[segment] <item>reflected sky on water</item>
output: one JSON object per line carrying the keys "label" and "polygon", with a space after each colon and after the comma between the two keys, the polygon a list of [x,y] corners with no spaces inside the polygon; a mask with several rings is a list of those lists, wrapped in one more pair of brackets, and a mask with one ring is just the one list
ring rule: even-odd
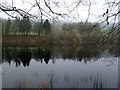
{"label": "reflected sky on water", "polygon": [[21,87],[32,88],[38,88],[42,87],[43,83],[46,87],[51,88],[117,88],[118,86],[118,54],[117,49],[115,50],[112,48],[102,48],[99,46],[94,47],[94,48],[84,46],[82,47],[3,47],[3,52],[2,67],[3,73],[2,71],[3,88],[17,88]]}

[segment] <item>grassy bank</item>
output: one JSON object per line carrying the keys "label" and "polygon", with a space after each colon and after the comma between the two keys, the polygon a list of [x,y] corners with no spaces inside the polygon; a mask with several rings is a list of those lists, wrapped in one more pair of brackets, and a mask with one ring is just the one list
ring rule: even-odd
{"label": "grassy bank", "polygon": [[[76,33],[74,34],[75,33],[69,34],[70,33],[65,34],[61,33],[51,33],[53,34],[45,35],[31,35],[27,36],[17,35],[6,35],[2,36],[2,45],[5,46],[9,46],[7,45],[12,46],[38,46],[53,45],[67,45],[65,44],[72,45],[76,45],[87,44],[85,43],[90,44],[104,44],[106,43],[107,45],[107,42],[103,42],[107,39],[103,38],[101,37],[103,36],[81,36],[81,35]],[[107,40],[108,41],[111,43],[109,44],[115,44],[115,42],[118,42],[114,40]]]}
{"label": "grassy bank", "polygon": [[42,46],[47,45],[62,45],[66,44],[71,45],[79,45],[85,43],[93,43],[96,41],[94,40],[89,40],[89,42],[84,40],[84,41],[81,40],[81,36],[80,38],[69,36],[19,36],[21,35],[14,36],[10,35],[12,36],[3,36],[2,39],[2,44],[3,46],[8,45],[17,46],[15,45],[22,46],[39,46],[44,45]]}
{"label": "grassy bank", "polygon": [[44,44],[49,44],[50,42],[49,38],[45,36],[23,36],[19,35],[17,36],[3,36],[2,39],[2,45],[17,45],[30,46],[28,45],[33,46]]}
{"label": "grassy bank", "polygon": [[20,45],[27,46],[34,46],[47,45],[52,44],[50,45],[55,44],[63,44],[61,45],[66,44],[79,44],[83,43],[81,42],[81,38],[78,34],[77,36],[75,35],[63,35],[60,33],[58,34],[54,33],[56,34],[51,33],[53,34],[45,35],[31,35],[27,36],[17,35],[6,35],[2,36],[2,44],[5,45],[18,45],[22,46]]}

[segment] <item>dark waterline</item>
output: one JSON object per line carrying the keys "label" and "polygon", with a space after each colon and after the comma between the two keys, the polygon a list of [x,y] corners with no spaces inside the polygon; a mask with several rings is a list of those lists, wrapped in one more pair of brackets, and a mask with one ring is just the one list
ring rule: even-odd
{"label": "dark waterline", "polygon": [[117,49],[112,47],[94,46],[94,48],[90,45],[86,45],[88,46],[75,46],[49,47],[3,47],[2,50],[2,68],[3,72],[2,76],[3,84],[3,88],[38,88],[42,87],[43,83],[47,88],[117,88],[118,86],[118,53]]}

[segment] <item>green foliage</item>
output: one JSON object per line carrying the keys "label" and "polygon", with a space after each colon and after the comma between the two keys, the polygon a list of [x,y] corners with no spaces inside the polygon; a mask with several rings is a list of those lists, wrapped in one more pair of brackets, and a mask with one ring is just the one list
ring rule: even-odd
{"label": "green foliage", "polygon": [[42,34],[43,28],[43,24],[44,23],[40,22],[38,28],[38,32],[39,36],[41,32]]}
{"label": "green foliage", "polygon": [[28,33],[31,29],[32,25],[31,27],[31,21],[30,23],[29,17],[25,17],[25,15],[22,20],[18,19],[15,20],[16,24],[16,25],[18,28],[18,29],[22,34],[27,35],[28,35]]}
{"label": "green foliage", "polygon": [[51,32],[51,36],[49,36],[53,39],[51,39],[53,43],[73,43],[77,44],[78,43],[82,43],[81,38],[81,34],[77,32],[79,31],[75,30],[67,31],[63,30],[53,30],[55,31]]}
{"label": "green foliage", "polygon": [[42,34],[43,30],[43,23],[41,22],[35,22],[33,26],[33,30],[34,30],[38,32],[38,35]]}
{"label": "green foliage", "polygon": [[[4,35],[29,35],[34,36],[39,35],[44,37],[48,37],[52,42],[63,43],[93,43],[98,41],[99,39],[102,43],[102,41],[106,41],[110,43],[114,42],[115,43],[120,41],[119,36],[120,38],[119,30],[116,30],[118,29],[112,31],[111,29],[104,29],[106,28],[101,29],[100,25],[97,23],[85,22],[81,22],[83,21],[76,23],[77,22],[71,23],[58,23],[60,24],[53,22],[54,23],[50,23],[48,19],[47,19],[43,22],[36,21],[30,22],[29,17],[25,17],[25,16],[21,19],[19,18],[14,20],[10,19],[7,20],[3,19],[1,23],[2,33]],[[111,32],[110,34],[108,33]]]}
{"label": "green foliage", "polygon": [[5,32],[6,35],[10,34],[9,33],[10,28],[11,24],[11,22],[9,18],[6,23]]}
{"label": "green foliage", "polygon": [[28,16],[25,21],[26,21],[26,25],[25,23],[26,27],[26,30],[27,32],[26,35],[31,29],[32,26],[30,21]]}
{"label": "green foliage", "polygon": [[69,35],[75,34],[73,36],[79,37],[79,33],[80,35],[82,43],[83,42],[91,42],[95,41],[95,37],[97,41],[97,37],[98,39],[101,35],[102,37],[101,29],[99,25],[100,24],[88,22],[80,22],[78,23],[65,23],[62,25],[62,29],[66,31],[69,31],[70,34]]}

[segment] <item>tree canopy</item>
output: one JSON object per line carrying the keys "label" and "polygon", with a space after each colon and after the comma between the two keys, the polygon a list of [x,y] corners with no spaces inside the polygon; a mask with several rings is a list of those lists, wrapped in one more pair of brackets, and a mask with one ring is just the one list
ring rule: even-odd
{"label": "tree canopy", "polygon": [[44,28],[46,32],[46,34],[50,32],[50,23],[48,19],[46,19],[44,23]]}
{"label": "tree canopy", "polygon": [[18,21],[17,24],[19,25],[17,25],[19,29],[19,31],[25,35],[27,35],[31,28],[31,23],[29,19],[29,17],[25,17],[25,16],[20,20],[16,20]]}

